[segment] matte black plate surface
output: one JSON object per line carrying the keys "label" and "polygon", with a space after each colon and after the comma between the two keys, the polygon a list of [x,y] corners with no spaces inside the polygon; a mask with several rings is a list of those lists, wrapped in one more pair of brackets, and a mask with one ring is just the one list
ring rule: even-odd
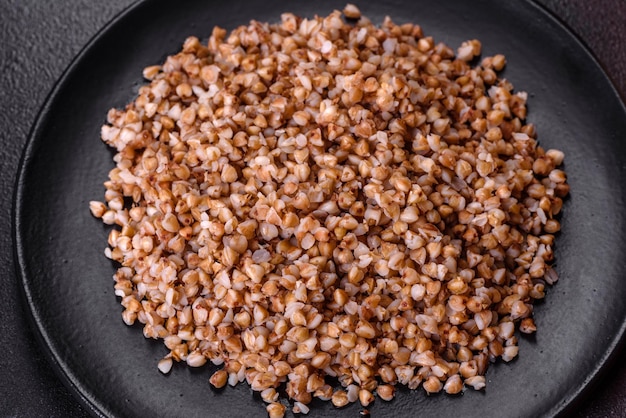
{"label": "matte black plate surface", "polygon": [[[157,370],[156,363],[166,352],[161,342],[145,340],[139,327],[126,327],[121,320],[119,300],[113,294],[113,264],[103,256],[108,230],[89,214],[88,201],[103,199],[103,182],[112,166],[111,153],[99,138],[99,130],[110,107],[122,107],[133,99],[142,80],[142,67],[162,62],[167,55],[177,52],[188,35],[206,38],[215,24],[231,29],[250,20],[278,21],[281,12],[291,11],[304,16],[325,15],[346,1],[319,0],[314,2],[251,1],[188,1],[177,7],[172,2],[156,0],[133,6],[103,31],[83,51],[62,78],[42,109],[25,152],[19,176],[15,205],[15,227],[16,253],[25,296],[41,341],[61,377],[95,414],[109,416],[186,416],[245,417],[265,415],[264,403],[244,384],[218,392],[210,390],[208,380],[214,366],[194,370],[180,364],[166,377]],[[571,410],[602,367],[606,367],[623,334],[626,315],[624,176],[626,167],[626,110],[600,67],[573,35],[533,3],[490,1],[389,0],[360,2],[361,11],[378,23],[387,13],[398,23],[410,21],[420,24],[427,34],[456,48],[465,39],[477,38],[483,42],[483,54],[505,53],[509,63],[504,74],[518,89],[529,92],[529,120],[536,124],[542,146],[564,150],[572,193],[564,208],[563,227],[556,246],[557,269],[561,279],[535,311],[538,331],[534,337],[520,339],[520,357],[510,364],[492,364],[487,374],[488,384],[485,392],[466,391],[463,396],[425,395],[423,391],[401,391],[391,404],[378,400],[368,408],[374,417],[429,416],[499,417],[506,416],[548,416]],[[314,402],[310,416],[357,416],[362,408],[357,403],[338,411],[328,403]]]}

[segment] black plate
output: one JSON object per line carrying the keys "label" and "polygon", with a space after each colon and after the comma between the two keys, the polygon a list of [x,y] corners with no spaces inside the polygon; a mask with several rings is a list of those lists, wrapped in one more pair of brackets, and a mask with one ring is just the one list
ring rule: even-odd
{"label": "black plate", "polygon": [[[145,340],[139,327],[126,327],[121,320],[119,301],[113,293],[113,264],[103,256],[108,230],[89,214],[88,201],[103,199],[102,183],[112,166],[111,153],[99,139],[99,130],[109,107],[122,107],[133,99],[141,80],[142,67],[162,62],[166,55],[177,52],[188,34],[206,38],[215,24],[231,29],[250,20],[277,21],[281,12],[292,11],[304,16],[323,15],[346,4],[344,0],[288,3],[278,0],[233,2],[229,1],[187,1],[184,8],[160,0],[137,4],[118,17],[84,49],[56,86],[42,110],[25,151],[18,180],[15,207],[16,254],[25,297],[39,338],[62,379],[96,416],[264,416],[264,403],[244,384],[218,392],[210,390],[208,383],[212,365],[199,370],[177,365],[167,377],[158,372],[155,364],[167,352],[161,342]],[[418,22],[427,34],[456,48],[465,39],[480,38],[484,54],[505,53],[509,63],[504,76],[529,94],[529,120],[536,124],[542,146],[564,150],[572,193],[565,206],[562,227],[556,250],[560,280],[534,312],[539,331],[532,338],[520,338],[520,358],[510,364],[492,364],[487,374],[488,384],[485,392],[466,391],[463,396],[425,395],[423,391],[402,391],[391,404],[378,400],[368,408],[374,417],[463,415],[467,417],[546,416],[571,411],[598,373],[608,365],[624,332],[626,314],[624,182],[626,167],[626,111],[609,81],[593,57],[568,30],[539,7],[529,2],[409,0],[360,2],[363,13],[379,22],[386,13],[397,22]],[[328,403],[314,402],[310,416],[357,416],[361,408],[357,403],[338,411]]]}

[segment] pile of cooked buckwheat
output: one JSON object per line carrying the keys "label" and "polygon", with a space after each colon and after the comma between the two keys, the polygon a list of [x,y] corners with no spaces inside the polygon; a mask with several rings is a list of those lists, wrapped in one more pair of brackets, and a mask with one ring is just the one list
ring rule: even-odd
{"label": "pile of cooked buckwheat", "polygon": [[111,109],[101,139],[116,149],[115,166],[106,182],[105,202],[90,202],[91,212],[106,224],[119,226],[110,232],[106,255],[121,264],[114,277],[126,324],[143,323],[145,337],[163,339],[169,352],[158,366],[166,374],[174,361],[185,361],[189,366],[224,365],[209,379],[216,388],[246,380],[255,391],[260,391],[271,418],[286,413],[277,390],[282,383],[296,413],[306,413],[313,397],[331,401],[337,408],[358,400],[365,407],[378,397],[389,402],[398,383],[430,392],[459,393],[465,387],[484,388],[487,365],[499,359],[509,361],[518,355],[516,327],[523,333],[534,333],[533,304],[558,277],[552,268],[554,235],[561,228],[557,216],[569,189],[562,169],[563,152],[538,147],[533,124],[525,124],[527,95],[496,75],[505,65],[504,55],[481,58],[481,43],[475,39],[465,42],[455,51],[425,35],[415,24],[395,25],[388,17],[377,27],[350,4],[343,11],[307,20],[285,12],[277,25],[253,21],[229,32],[216,26],[206,44],[191,36],[184,43],[182,51],[143,71],[150,83],[140,88],[136,99],[123,110]]}

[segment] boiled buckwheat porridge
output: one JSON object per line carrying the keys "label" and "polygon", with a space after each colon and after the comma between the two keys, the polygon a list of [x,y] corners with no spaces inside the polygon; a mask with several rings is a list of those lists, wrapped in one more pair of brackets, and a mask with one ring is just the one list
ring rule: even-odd
{"label": "boiled buckwheat porridge", "polygon": [[468,388],[483,389],[487,365],[500,359],[507,362],[519,355],[516,332],[534,333],[533,304],[558,277],[551,266],[559,213],[569,189],[562,165],[564,152],[539,147],[534,126],[526,122],[526,96],[497,74],[506,64],[503,54],[481,58],[481,42],[469,39],[455,50],[430,38],[415,24],[396,25],[387,17],[379,27],[373,24],[352,4],[327,16],[305,19],[286,12],[275,25],[253,21],[230,32],[216,26],[207,43],[190,36],[180,52],[142,72],[149,83],[141,87],[135,100],[122,110],[111,109],[101,133],[104,142],[117,150],[103,201],[89,203],[93,215],[112,226],[105,255],[120,264],[114,278],[125,324],[142,323],[145,338],[162,339],[169,352],[157,365],[166,374],[177,361],[196,368],[210,362],[221,367],[209,380],[215,388],[246,381],[267,403],[269,417],[282,417],[287,409],[279,400],[279,386],[293,402],[292,412],[307,414],[312,397],[330,401],[338,408],[358,400],[365,408],[377,398],[391,402],[397,385],[454,395]]}

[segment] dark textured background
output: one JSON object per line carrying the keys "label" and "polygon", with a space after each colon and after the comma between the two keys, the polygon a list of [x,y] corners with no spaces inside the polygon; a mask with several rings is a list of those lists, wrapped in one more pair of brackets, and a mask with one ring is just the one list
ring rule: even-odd
{"label": "dark textured background", "polygon": [[[87,415],[56,377],[36,344],[25,315],[14,270],[11,230],[11,205],[15,174],[18,166],[19,158],[30,128],[42,103],[56,81],[84,44],[114,16],[132,2],[131,0],[111,0],[100,2],[93,0],[62,0],[51,2],[36,0],[0,0],[0,72],[2,81],[0,91],[0,174],[0,295],[0,417],[29,417],[34,416],[67,417]],[[622,96],[626,100],[626,2],[622,0],[538,0],[571,28],[593,52],[607,72]],[[581,403],[579,417],[626,417],[626,362],[618,359]]]}

